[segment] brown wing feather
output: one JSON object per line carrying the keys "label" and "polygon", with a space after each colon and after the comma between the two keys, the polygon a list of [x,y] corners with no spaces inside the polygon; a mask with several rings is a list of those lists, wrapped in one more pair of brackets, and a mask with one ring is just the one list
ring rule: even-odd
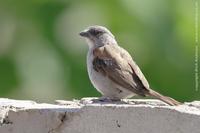
{"label": "brown wing feather", "polygon": [[[93,63],[94,69],[98,72],[102,73],[104,75],[109,77],[112,81],[125,88],[139,95],[144,96],[148,90],[143,83],[141,79],[137,74],[141,72],[137,66],[133,61],[130,55],[124,50],[118,46],[110,45],[106,45],[106,46],[98,48],[95,49],[93,55],[94,53],[95,59],[94,57]],[[148,86],[148,82],[146,85]],[[134,69],[137,68],[136,70]]]}
{"label": "brown wing feather", "polygon": [[101,73],[109,77],[112,81],[121,86],[139,95],[143,96],[150,95],[148,96],[153,96],[169,104],[170,105],[178,105],[181,103],[169,97],[164,96],[155,91],[151,90],[148,83],[143,74],[137,65],[127,51],[120,47],[115,45],[106,45],[106,46],[99,48],[95,49],[93,53],[95,57],[93,63],[94,68],[96,71]]}

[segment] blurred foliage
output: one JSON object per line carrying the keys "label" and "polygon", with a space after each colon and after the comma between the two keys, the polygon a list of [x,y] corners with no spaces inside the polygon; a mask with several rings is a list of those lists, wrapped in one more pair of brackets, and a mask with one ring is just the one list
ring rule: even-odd
{"label": "blurred foliage", "polygon": [[0,5],[0,96],[5,97],[23,99],[31,99],[43,101],[48,101],[56,99],[64,99],[79,98],[87,96],[101,96],[92,86],[87,75],[86,62],[87,44],[78,36],[78,32],[90,25],[103,25],[109,28],[116,37],[121,46],[128,50],[137,62],[151,85],[157,91],[181,101],[200,100],[200,90],[195,91],[195,40],[195,20],[194,16],[195,8],[195,1],[177,0],[171,0],[167,1],[163,0],[141,0],[122,0],[98,0],[94,1],[90,0],[17,0],[9,0],[5,1],[1,0]]}

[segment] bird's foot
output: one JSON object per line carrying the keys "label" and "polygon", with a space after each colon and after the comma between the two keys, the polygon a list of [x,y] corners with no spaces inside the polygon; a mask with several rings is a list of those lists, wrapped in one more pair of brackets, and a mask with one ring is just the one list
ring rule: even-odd
{"label": "bird's foot", "polygon": [[120,99],[114,98],[110,98],[102,96],[103,97],[101,97],[97,99],[93,99],[94,104],[95,103],[102,102],[120,102],[122,100]]}

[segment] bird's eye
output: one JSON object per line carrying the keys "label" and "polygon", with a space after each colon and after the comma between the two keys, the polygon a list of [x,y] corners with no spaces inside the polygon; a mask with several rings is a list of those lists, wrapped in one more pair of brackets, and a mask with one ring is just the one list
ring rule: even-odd
{"label": "bird's eye", "polygon": [[102,33],[101,31],[97,30],[91,30],[90,33],[95,36],[96,36]]}

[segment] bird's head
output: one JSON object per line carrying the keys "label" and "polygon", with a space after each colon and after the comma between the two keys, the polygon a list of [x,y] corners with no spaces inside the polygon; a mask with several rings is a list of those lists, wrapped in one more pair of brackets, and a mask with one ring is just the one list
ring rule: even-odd
{"label": "bird's head", "polygon": [[79,35],[85,38],[88,42],[90,48],[99,47],[106,45],[113,45],[117,44],[117,43],[113,34],[106,28],[102,26],[91,26],[89,27],[83,31],[79,33]]}

